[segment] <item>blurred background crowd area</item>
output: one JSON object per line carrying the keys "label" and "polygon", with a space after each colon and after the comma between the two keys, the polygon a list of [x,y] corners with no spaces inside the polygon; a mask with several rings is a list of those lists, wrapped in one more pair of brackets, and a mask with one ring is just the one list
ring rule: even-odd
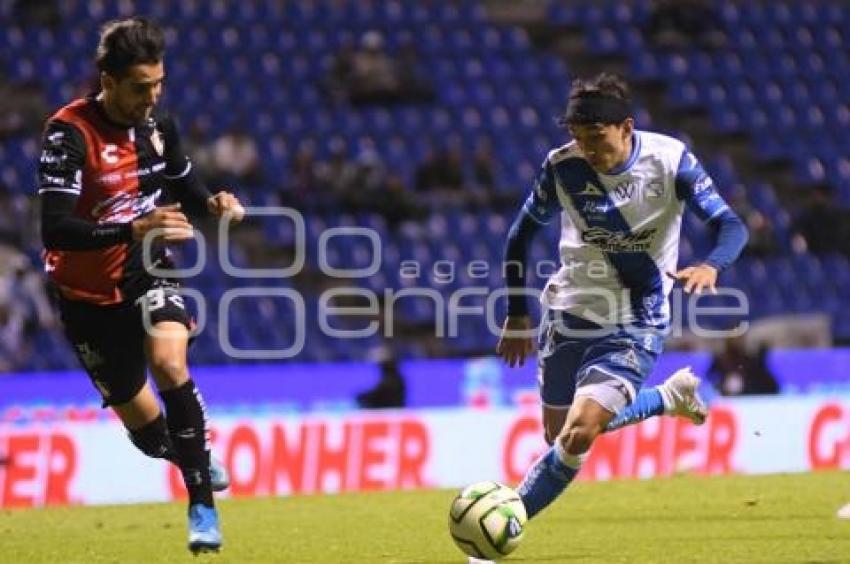
{"label": "blurred background crowd area", "polygon": [[[422,294],[394,301],[394,337],[329,338],[316,322],[321,292],[344,286],[376,291],[429,287],[447,301],[454,292],[478,284],[492,291],[503,286],[500,265],[504,236],[548,150],[568,139],[553,119],[563,110],[571,79],[605,70],[622,73],[634,85],[637,127],[673,134],[692,145],[722,193],[749,226],[751,237],[742,259],[722,276],[721,285],[739,288],[749,296],[751,329],[742,341],[701,340],[687,333],[672,340],[671,348],[707,348],[758,357],[767,347],[831,346],[850,343],[850,216],[850,106],[850,7],[842,1],[715,1],[395,0],[203,1],[0,0],[0,371],[75,369],[78,361],[64,341],[41,274],[35,177],[43,120],[59,106],[98,87],[92,59],[100,24],[109,19],[137,15],[152,17],[167,29],[166,87],[162,107],[177,117],[186,149],[213,190],[227,186],[252,206],[290,206],[305,216],[306,263],[296,276],[237,280],[225,273],[215,245],[216,227],[200,225],[207,238],[205,270],[184,284],[200,290],[208,300],[206,329],[196,339],[191,360],[211,365],[245,361],[224,354],[219,337],[218,299],[233,287],[293,288],[304,297],[307,325],[295,329],[293,301],[271,297],[243,298],[231,302],[225,332],[234,348],[284,349],[304,330],[305,344],[295,361],[322,361],[491,355],[496,338],[478,316],[461,317],[456,338],[435,336],[435,300]],[[287,266],[297,254],[298,229],[284,217],[253,217],[230,236],[228,261],[245,268]],[[327,227],[368,227],[379,233],[381,257],[374,275],[348,280],[325,275],[319,263],[318,240]],[[373,263],[374,242],[362,236],[336,236],[325,242],[327,263],[338,268],[365,268]],[[686,214],[680,265],[700,259],[711,246],[711,235],[693,215]],[[533,243],[533,260],[556,260],[557,228]],[[492,266],[485,278],[471,277],[465,266],[476,259]],[[744,318],[730,315],[708,321],[715,328],[729,327]],[[419,261],[421,275],[405,276],[401,267],[405,260]],[[337,327],[358,328],[371,320],[338,318]],[[175,251],[188,263],[196,261],[197,246]],[[487,296],[477,295],[461,301],[465,306],[484,305]],[[333,305],[358,305],[361,301],[348,296]]]}

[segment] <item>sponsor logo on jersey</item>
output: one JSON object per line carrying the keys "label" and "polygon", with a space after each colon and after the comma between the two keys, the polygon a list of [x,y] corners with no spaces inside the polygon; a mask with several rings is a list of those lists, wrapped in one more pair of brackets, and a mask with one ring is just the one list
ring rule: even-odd
{"label": "sponsor logo on jersey", "polygon": [[704,174],[694,185],[694,193],[698,194],[712,187],[713,182],[710,176]]}
{"label": "sponsor logo on jersey", "polygon": [[60,150],[50,149],[45,148],[42,152],[40,158],[40,163],[45,164],[59,164],[63,162],[67,159],[67,155]]}
{"label": "sponsor logo on jersey", "polygon": [[614,187],[612,191],[614,194],[617,200],[622,201],[630,200],[634,195],[638,186],[636,182],[632,181],[625,181]]}
{"label": "sponsor logo on jersey", "polygon": [[582,210],[587,219],[601,218],[605,214],[612,208],[611,204],[605,201],[589,200],[584,202]]}
{"label": "sponsor logo on jersey", "polygon": [[582,232],[582,240],[592,245],[605,252],[644,252],[649,249],[657,229],[653,228],[646,229],[632,233],[615,231],[610,231],[601,227],[593,227]]}
{"label": "sponsor logo on jersey", "polygon": [[164,161],[154,163],[152,166],[141,167],[123,172],[117,171],[109,172],[99,176],[97,180],[100,184],[113,185],[119,184],[129,179],[140,178],[163,171],[167,165]]}
{"label": "sponsor logo on jersey", "polygon": [[118,153],[119,151],[117,144],[105,144],[101,152],[101,157],[105,162],[110,164],[114,164],[118,163],[119,159]]}
{"label": "sponsor logo on jersey", "polygon": [[577,191],[577,195],[588,196],[592,196],[601,197],[605,195],[604,191],[590,182],[587,182],[585,186],[582,191],[578,192]]}
{"label": "sponsor logo on jersey", "polygon": [[100,223],[123,223],[131,221],[153,210],[156,205],[156,201],[163,191],[159,189],[149,194],[140,194],[136,196],[126,193],[119,193],[96,204],[91,211],[92,217]]}

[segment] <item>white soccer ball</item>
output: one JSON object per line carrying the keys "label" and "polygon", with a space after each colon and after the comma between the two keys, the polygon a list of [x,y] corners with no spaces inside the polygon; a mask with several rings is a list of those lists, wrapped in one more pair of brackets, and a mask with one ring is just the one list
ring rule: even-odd
{"label": "white soccer ball", "polygon": [[519,496],[513,489],[494,481],[485,481],[476,483],[465,488],[453,500],[449,514],[449,530],[456,545],[467,555],[482,559],[495,560],[501,559],[515,550],[523,538],[527,519],[526,510]]}

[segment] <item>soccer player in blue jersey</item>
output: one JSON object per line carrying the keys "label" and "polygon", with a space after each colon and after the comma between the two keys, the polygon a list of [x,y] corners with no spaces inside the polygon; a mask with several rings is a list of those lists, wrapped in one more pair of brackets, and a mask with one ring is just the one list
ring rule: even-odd
{"label": "soccer player in blue jersey", "polygon": [[[661,414],[683,415],[700,424],[705,418],[705,407],[694,392],[699,380],[687,368],[677,372],[661,386],[641,390],[661,351],[670,321],[669,293],[677,279],[688,293],[714,292],[718,273],[735,260],[747,241],[747,229],[718,193],[700,163],[681,141],[664,135],[634,129],[627,84],[617,77],[606,73],[573,83],[563,121],[574,141],[549,151],[530,194],[510,230],[506,245],[506,274],[509,291],[508,312],[497,351],[510,366],[521,364],[533,349],[524,280],[528,243],[541,226],[550,223],[557,211],[561,213],[560,270],[549,279],[540,298],[544,309],[538,356],[545,432],[551,448],[536,461],[517,490],[532,518],[559,496],[576,475],[596,437],[603,432]],[[718,230],[716,246],[703,262],[677,271],[680,228],[685,207]]]}

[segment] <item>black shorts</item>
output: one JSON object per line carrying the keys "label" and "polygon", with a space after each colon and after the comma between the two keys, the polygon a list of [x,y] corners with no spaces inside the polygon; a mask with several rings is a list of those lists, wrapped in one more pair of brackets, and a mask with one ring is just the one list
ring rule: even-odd
{"label": "black shorts", "polygon": [[60,298],[59,307],[65,333],[92,382],[103,398],[103,407],[123,404],[135,397],[145,384],[147,376],[147,363],[144,349],[146,328],[163,321],[175,321],[183,324],[191,330],[194,322],[185,307],[178,284],[159,279],[145,294],[136,300],[114,305],[104,306]]}

